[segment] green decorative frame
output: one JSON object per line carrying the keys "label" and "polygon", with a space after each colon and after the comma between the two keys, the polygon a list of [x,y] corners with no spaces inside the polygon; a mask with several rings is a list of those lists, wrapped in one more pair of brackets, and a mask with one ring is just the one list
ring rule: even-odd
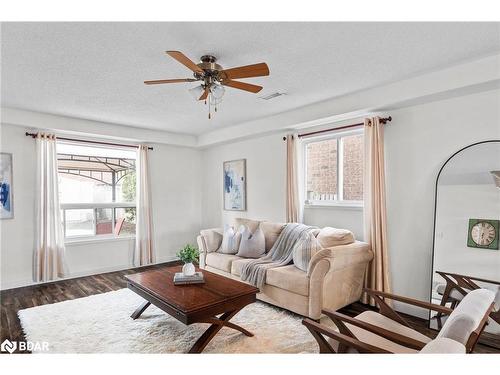
{"label": "green decorative frame", "polygon": [[[469,219],[468,232],[467,246],[469,247],[486,249],[495,250],[499,250],[499,228],[500,220],[486,219]],[[473,241],[471,234],[473,226],[480,222],[486,222],[492,225],[495,229],[496,234],[495,238],[491,244],[487,245],[479,245]]]}

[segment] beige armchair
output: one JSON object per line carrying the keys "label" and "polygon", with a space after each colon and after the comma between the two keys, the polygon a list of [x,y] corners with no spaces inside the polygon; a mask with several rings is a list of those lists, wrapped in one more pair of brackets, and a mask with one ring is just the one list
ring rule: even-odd
{"label": "beige armchair", "polygon": [[[323,310],[323,313],[329,317],[337,327],[338,331],[310,319],[303,320],[303,324],[307,327],[319,345],[320,353],[346,353],[350,352],[373,353],[471,353],[487,323],[488,317],[493,308],[494,294],[491,290],[481,289],[475,290],[467,294],[455,310],[446,307],[391,294],[365,289],[368,294],[373,297],[380,308],[380,312],[366,311],[353,318],[331,310]],[[414,329],[395,311],[384,300],[390,299],[450,315],[434,341]]]}

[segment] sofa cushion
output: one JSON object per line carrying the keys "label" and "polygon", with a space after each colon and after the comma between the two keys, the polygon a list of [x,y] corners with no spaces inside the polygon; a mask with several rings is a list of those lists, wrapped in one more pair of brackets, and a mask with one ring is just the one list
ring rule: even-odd
{"label": "sofa cushion", "polygon": [[241,239],[239,249],[236,255],[241,257],[248,258],[259,258],[265,254],[265,239],[264,234],[260,226],[258,227],[256,231],[252,233],[247,226],[243,226],[243,231],[239,230],[241,233]]}
{"label": "sofa cushion", "polygon": [[211,252],[216,251],[220,246],[222,242],[223,235],[218,230],[214,229],[204,229],[206,230],[201,230],[200,233],[203,238],[207,252]]}
{"label": "sofa cushion", "polygon": [[260,225],[264,233],[265,239],[265,249],[267,253],[272,247],[276,241],[286,224],[282,223],[265,222],[261,222]]}
{"label": "sofa cushion", "polygon": [[233,274],[235,276],[241,276],[241,272],[242,268],[244,265],[245,264],[253,260],[254,259],[248,258],[240,258],[233,261],[231,265],[231,274]]}
{"label": "sofa cushion", "polygon": [[297,294],[305,296],[309,296],[309,279],[306,273],[293,265],[288,265],[288,266],[273,268],[267,270],[266,275],[266,284],[290,291]]}
{"label": "sofa cushion", "polygon": [[226,254],[215,252],[213,252],[206,255],[205,261],[207,265],[220,270],[230,273],[231,271],[231,266],[232,262],[236,260],[241,259],[235,255]]}
{"label": "sofa cushion", "polygon": [[308,269],[311,258],[321,249],[321,247],[313,233],[309,232],[304,234],[302,238],[295,244],[292,250],[293,262],[296,267],[303,271],[307,271]]}
{"label": "sofa cushion", "polygon": [[224,229],[223,237],[221,245],[217,252],[225,254],[236,254],[239,248],[241,239],[241,233],[230,226],[226,225]]}
{"label": "sofa cushion", "polygon": [[[414,339],[426,343],[431,342],[430,338],[383,315],[373,311],[366,311],[356,316],[356,319],[361,320],[365,322]],[[389,340],[363,329],[350,324],[345,324],[356,337],[360,341],[376,346],[394,353],[415,353],[418,351],[395,343]],[[330,338],[329,340],[335,348],[338,346],[338,342]]]}
{"label": "sofa cushion", "polygon": [[259,224],[262,222],[255,220],[243,218],[237,218],[235,219],[234,220],[234,228],[239,228],[243,225],[248,227],[252,233],[256,231],[259,226]]}
{"label": "sofa cushion", "polygon": [[328,248],[336,246],[345,245],[355,242],[354,234],[350,231],[345,229],[340,229],[329,227],[325,227],[320,230],[317,236],[318,240],[322,248]]}

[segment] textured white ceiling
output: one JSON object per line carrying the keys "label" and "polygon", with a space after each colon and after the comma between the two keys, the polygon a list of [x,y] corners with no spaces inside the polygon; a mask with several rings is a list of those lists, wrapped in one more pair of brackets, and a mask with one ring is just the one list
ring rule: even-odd
{"label": "textured white ceiling", "polygon": [[[26,109],[81,118],[191,134],[199,134],[278,113],[319,101],[405,78],[426,71],[437,69],[500,51],[500,23],[206,23],[2,23],[2,37],[1,106]],[[242,80],[265,86],[258,95],[228,88],[223,102],[213,120],[208,120],[205,105],[194,101],[187,90],[197,84],[180,84],[145,86],[142,82],[147,79],[182,78],[191,76],[189,70],[164,54],[164,50],[180,50],[195,61],[203,54],[212,53],[225,68],[265,61],[269,64],[271,76]],[[276,91],[285,91],[289,95],[266,101],[257,98]]]}

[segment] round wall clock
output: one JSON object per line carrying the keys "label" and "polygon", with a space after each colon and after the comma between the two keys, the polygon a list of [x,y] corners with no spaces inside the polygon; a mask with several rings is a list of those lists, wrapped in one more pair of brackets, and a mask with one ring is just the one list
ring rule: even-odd
{"label": "round wall clock", "polygon": [[475,219],[469,219],[469,226],[467,246],[471,247],[491,249],[499,249],[498,243],[499,243],[499,220]]}

